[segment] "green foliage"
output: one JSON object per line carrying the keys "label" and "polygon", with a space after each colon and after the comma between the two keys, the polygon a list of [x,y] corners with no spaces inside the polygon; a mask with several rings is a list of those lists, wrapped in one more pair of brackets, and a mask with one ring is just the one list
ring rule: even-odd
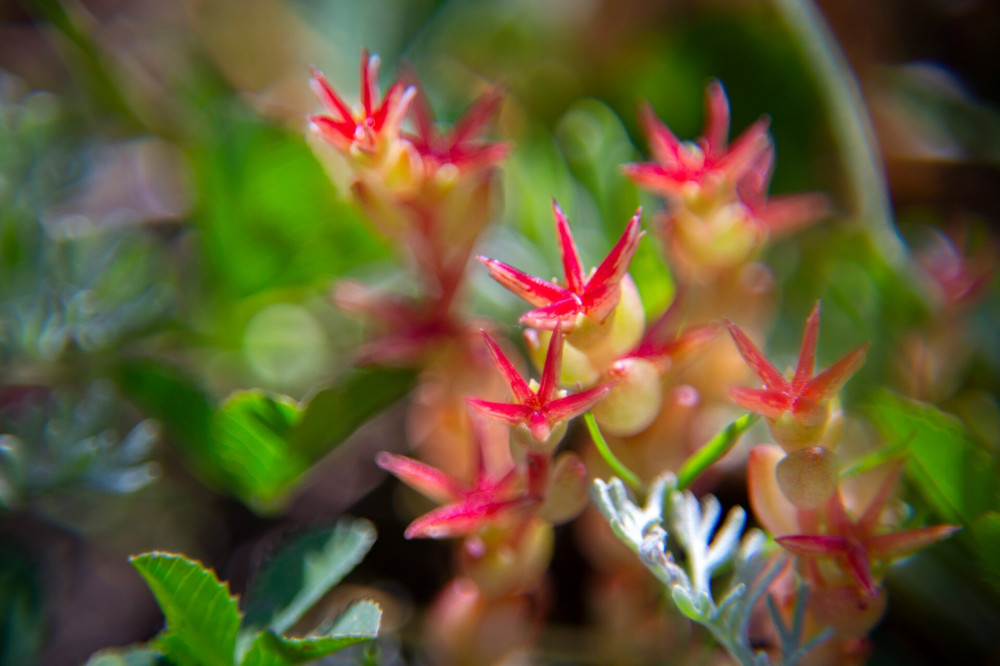
{"label": "green foliage", "polygon": [[345,522],[339,523],[333,531],[323,530],[305,533],[282,548],[280,552],[267,563],[247,597],[245,628],[251,630],[271,629],[280,634],[288,630],[327,591],[337,584],[366,554],[375,541],[375,530],[369,523],[363,521]]}
{"label": "green foliage", "polygon": [[[725,649],[743,666],[768,666],[771,662],[767,654],[752,647],[747,628],[753,611],[783,567],[781,560],[771,560],[764,551],[765,537],[756,529],[742,534],[746,518],[744,510],[737,506],[730,511],[722,526],[717,529],[722,507],[714,496],[708,494],[700,501],[689,491],[679,491],[676,477],[668,473],[652,482],[644,507],[636,506],[621,480],[615,478],[608,482],[595,480],[591,495],[615,534],[666,587],[676,608],[689,619],[704,626]],[[813,647],[827,638],[831,632],[823,631],[804,643],[804,616],[808,590],[799,586],[796,609],[790,625],[786,625],[769,597],[769,610],[779,634],[782,666],[794,666]],[[724,568],[733,570],[728,585],[713,585],[713,575]],[[668,550],[668,536],[677,551]]]}
{"label": "green foliage", "polygon": [[964,424],[958,419],[930,405],[883,392],[870,402],[869,413],[886,441],[890,443],[903,443],[902,450],[909,453],[908,473],[927,504],[944,520],[969,525],[985,511],[998,508],[998,470],[996,460],[975,441]]}
{"label": "green foliage", "polygon": [[150,645],[127,651],[94,656],[88,666],[144,666],[157,663],[156,654],[163,654],[174,666],[288,666],[312,661],[377,636],[382,609],[371,600],[353,603],[328,626],[305,638],[293,638],[282,635],[308,610],[348,573],[367,553],[375,539],[374,529],[368,522],[343,520],[334,529],[309,532],[286,545],[268,564],[250,593],[246,617],[242,619],[236,599],[209,569],[180,555],[154,552],[132,557],[132,564],[146,580],[166,618],[166,628]]}
{"label": "green foliage", "polygon": [[146,411],[162,421],[173,436],[172,440],[189,464],[207,481],[234,494],[249,507],[263,515],[280,511],[303,476],[316,461],[343,443],[358,427],[387,406],[402,398],[412,387],[415,375],[410,371],[375,369],[357,370],[346,373],[334,384],[316,393],[307,405],[302,405],[287,397],[258,390],[235,392],[216,408],[194,381],[173,368],[153,361],[129,361],[120,366],[118,380],[123,390]]}
{"label": "green foliage", "polygon": [[759,415],[749,413],[737,419],[714,436],[687,459],[683,464],[677,476],[677,487],[681,490],[688,488],[702,473],[728,453],[748,429],[759,420]]}

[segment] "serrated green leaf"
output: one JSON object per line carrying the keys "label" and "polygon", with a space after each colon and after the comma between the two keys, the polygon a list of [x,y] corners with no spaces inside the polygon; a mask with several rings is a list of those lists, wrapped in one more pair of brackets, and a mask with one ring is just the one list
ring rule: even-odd
{"label": "serrated green leaf", "polygon": [[677,489],[683,490],[689,487],[703,472],[729,452],[742,436],[760,417],[755,414],[745,414],[737,419],[714,436],[685,461],[678,474]]}
{"label": "serrated green leaf", "polygon": [[330,629],[317,635],[300,638],[283,637],[270,630],[263,632],[256,637],[241,666],[283,666],[287,664],[300,664],[313,661],[359,643],[374,639],[377,635],[381,617],[381,609],[377,603],[367,600],[362,600],[351,605],[335,620]]}
{"label": "serrated green leaf", "polygon": [[295,401],[284,396],[254,390],[236,392],[230,395],[215,414],[212,425],[212,439],[217,455],[231,481],[230,490],[250,507],[263,513],[278,508],[290,489],[309,466],[310,460],[291,446],[290,435],[302,416],[302,410]]}
{"label": "serrated green leaf", "polygon": [[368,521],[344,519],[332,530],[322,530],[305,533],[281,549],[266,565],[247,595],[245,631],[250,633],[270,629],[280,634],[286,631],[328,591],[342,579],[366,554],[375,540],[375,529]]}
{"label": "serrated green leaf", "polygon": [[131,563],[145,579],[165,616],[167,630],[161,645],[170,660],[184,664],[190,663],[202,666],[232,666],[240,620],[236,599],[230,595],[226,584],[219,582],[215,574],[197,563],[176,554],[153,552],[133,557]]}
{"label": "serrated green leaf", "polygon": [[84,666],[159,666],[165,663],[161,654],[147,646],[137,646],[137,647],[109,650],[103,650],[91,656]]}
{"label": "serrated green leaf", "polygon": [[945,520],[968,525],[978,516],[997,505],[997,462],[973,440],[967,429],[960,420],[930,405],[884,392],[871,401],[870,414],[885,439],[890,443],[905,442],[909,453],[908,472],[926,501]]}
{"label": "serrated green leaf", "polygon": [[377,413],[404,397],[415,384],[416,372],[409,370],[371,368],[354,370],[340,377],[334,385],[318,392],[309,402],[298,425],[291,434],[292,447],[310,460],[317,460],[339,445],[360,426]]}

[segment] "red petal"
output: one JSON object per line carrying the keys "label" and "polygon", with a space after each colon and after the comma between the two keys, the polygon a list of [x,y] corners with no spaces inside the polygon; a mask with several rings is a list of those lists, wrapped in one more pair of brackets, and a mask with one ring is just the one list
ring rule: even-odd
{"label": "red petal", "polygon": [[482,334],[495,364],[500,371],[511,390],[516,401],[521,404],[526,404],[534,401],[535,395],[527,383],[499,347],[497,343],[483,329]]}
{"label": "red petal", "polygon": [[544,330],[560,330],[568,332],[575,328],[578,316],[582,311],[582,306],[578,297],[570,293],[570,297],[547,306],[534,309],[521,316],[520,322],[528,326]]}
{"label": "red petal", "polygon": [[776,538],[776,542],[790,552],[797,555],[815,557],[830,557],[847,555],[851,549],[848,541],[844,537],[820,535],[793,535]]}
{"label": "red petal", "polygon": [[656,161],[666,165],[675,164],[679,156],[680,143],[676,136],[658,119],[650,105],[646,103],[640,108],[640,120],[648,139],[651,153]]}
{"label": "red petal", "polygon": [[817,402],[823,402],[833,396],[843,385],[862,365],[870,343],[866,343],[851,352],[839,361],[818,375],[806,384],[802,395]]}
{"label": "red petal", "polygon": [[600,289],[588,290],[584,296],[583,301],[583,311],[592,319],[598,322],[603,322],[614,310],[620,300],[621,288],[621,281],[614,282]]}
{"label": "red petal", "polygon": [[768,118],[762,118],[756,122],[734,141],[727,153],[719,159],[716,168],[723,170],[730,181],[735,182],[739,181],[770,146],[770,140],[767,135],[767,130],[769,123]]}
{"label": "red petal", "polygon": [[323,104],[332,111],[339,113],[342,121],[351,120],[353,125],[352,113],[350,109],[346,104],[336,93],[327,80],[317,68],[313,67],[310,85],[316,95]]}
{"label": "red petal", "polygon": [[558,388],[563,350],[563,332],[557,328],[550,340],[540,381],[540,385],[537,394],[539,403],[544,405],[552,400]]}
{"label": "red petal", "polygon": [[744,333],[737,326],[727,319],[725,323],[741,355],[753,371],[761,380],[766,388],[789,392],[791,387],[787,380],[780,373],[763,355]]}
{"label": "red petal", "polygon": [[310,116],[309,121],[314,131],[322,138],[328,141],[339,148],[346,148],[354,141],[354,132],[356,125],[351,121],[338,121],[332,118],[325,116]]}
{"label": "red petal", "polygon": [[760,227],[765,229],[773,236],[777,236],[791,232],[807,225],[830,214],[831,209],[829,200],[826,196],[816,193],[804,193],[770,198],[753,212],[754,221]]}
{"label": "red petal", "polygon": [[567,289],[576,294],[582,294],[584,289],[584,277],[578,251],[568,225],[565,215],[557,203],[553,199],[553,212],[555,221],[558,243],[563,265]]}
{"label": "red petal", "polygon": [[674,192],[689,180],[673,170],[668,170],[655,164],[629,163],[621,166],[624,174],[640,185],[644,185],[656,191],[669,194]]}
{"label": "red petal", "polygon": [[463,491],[462,484],[455,478],[433,467],[407,457],[380,451],[376,456],[376,463],[379,467],[395,476],[412,488],[434,501],[439,502],[453,501],[462,495]]}
{"label": "red petal", "polygon": [[534,306],[545,306],[571,297],[570,292],[563,288],[541,279],[531,276],[500,261],[480,256],[478,258],[487,268],[491,276],[502,285]]}
{"label": "red petal", "polygon": [[473,496],[464,501],[447,505],[434,510],[413,521],[404,532],[405,538],[447,538],[471,533],[495,521],[506,517],[531,504],[535,501],[523,498],[499,500]]}
{"label": "red petal", "polygon": [[774,420],[778,419],[789,409],[791,401],[787,394],[767,389],[754,389],[742,387],[731,387],[728,392],[730,399],[740,406]]}
{"label": "red petal", "polygon": [[865,548],[856,544],[849,549],[847,556],[847,560],[851,574],[859,588],[870,598],[874,598],[879,593],[872,577],[867,553]]}
{"label": "red petal", "polygon": [[513,425],[527,425],[532,414],[535,410],[530,407],[519,404],[501,403],[472,398],[466,398],[467,404],[477,411],[487,416],[499,419]]}
{"label": "red petal", "polygon": [[598,267],[593,275],[588,281],[586,287],[587,291],[604,289],[613,285],[617,285],[627,272],[631,261],[643,233],[640,229],[640,222],[642,210],[640,206],[629,222],[619,241]]}
{"label": "red petal", "polygon": [[903,470],[904,463],[899,461],[894,463],[886,463],[892,465],[886,477],[880,485],[876,493],[867,506],[863,514],[857,522],[858,532],[862,535],[870,535],[877,528],[881,515],[893,493],[896,484]]}
{"label": "red petal", "polygon": [[797,393],[801,391],[812,376],[814,368],[819,326],[820,302],[817,301],[807,321],[805,329],[797,367],[792,382],[792,388]]}
{"label": "red petal", "polygon": [[729,131],[730,119],[730,112],[728,100],[725,92],[719,81],[713,79],[706,88],[706,123],[704,133],[704,149],[707,154],[717,153],[725,150]]}
{"label": "red petal", "polygon": [[366,47],[362,52],[360,76],[361,82],[361,98],[363,107],[367,116],[372,116],[372,100],[375,95],[374,87],[377,82],[378,73],[380,61],[378,55],[370,55]]}
{"label": "red petal", "polygon": [[865,545],[871,555],[879,560],[891,560],[909,554],[946,538],[961,528],[953,525],[940,525],[877,536],[866,540]]}
{"label": "red petal", "polygon": [[477,98],[470,107],[457,122],[452,132],[451,138],[453,145],[459,144],[476,135],[495,112],[503,98],[503,91],[499,88],[495,87],[488,90]]}
{"label": "red petal", "polygon": [[550,422],[554,424],[566,421],[590,409],[608,394],[607,393],[613,388],[613,384],[603,384],[581,392],[551,401],[542,407]]}

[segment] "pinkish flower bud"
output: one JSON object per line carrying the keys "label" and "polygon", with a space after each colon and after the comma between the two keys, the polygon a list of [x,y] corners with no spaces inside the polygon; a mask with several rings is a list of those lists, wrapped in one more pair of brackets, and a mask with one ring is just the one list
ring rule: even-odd
{"label": "pinkish flower bud", "polygon": [[589,498],[589,480],[586,467],[576,454],[569,452],[558,455],[553,464],[545,499],[537,514],[540,518],[554,525],[565,523],[580,514],[586,506]]}
{"label": "pinkish flower bud", "polygon": [[517,531],[504,530],[470,537],[465,540],[459,553],[459,569],[474,581],[487,597],[498,597],[526,591],[536,587],[544,575],[552,556],[554,541],[552,526],[541,520],[532,520],[524,525],[523,530]]}
{"label": "pinkish flower bud", "polygon": [[793,451],[777,464],[776,471],[777,482],[784,496],[797,507],[801,509],[818,509],[826,502],[836,487],[839,470],[837,455],[823,446],[810,446]]}
{"label": "pinkish flower bud", "polygon": [[662,406],[662,391],[659,373],[654,365],[648,361],[639,358],[629,357],[616,362],[608,374],[615,383],[610,392],[593,409],[594,416],[605,433],[616,436],[631,436],[643,431],[654,421]]}

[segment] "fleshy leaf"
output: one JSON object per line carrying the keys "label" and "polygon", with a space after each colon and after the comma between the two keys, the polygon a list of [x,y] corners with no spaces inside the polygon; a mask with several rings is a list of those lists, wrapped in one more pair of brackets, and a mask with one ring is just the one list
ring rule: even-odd
{"label": "fleshy leaf", "polygon": [[741,437],[759,418],[754,414],[746,414],[737,419],[714,436],[685,461],[678,474],[678,489],[683,490],[690,486],[705,470],[728,453]]}
{"label": "fleshy leaf", "polygon": [[215,574],[195,562],[176,554],[152,552],[133,557],[130,561],[147,583],[166,618],[166,635],[160,643],[169,659],[182,664],[199,664],[203,666],[233,666],[240,617],[236,599],[230,595],[227,586],[216,578]]}

